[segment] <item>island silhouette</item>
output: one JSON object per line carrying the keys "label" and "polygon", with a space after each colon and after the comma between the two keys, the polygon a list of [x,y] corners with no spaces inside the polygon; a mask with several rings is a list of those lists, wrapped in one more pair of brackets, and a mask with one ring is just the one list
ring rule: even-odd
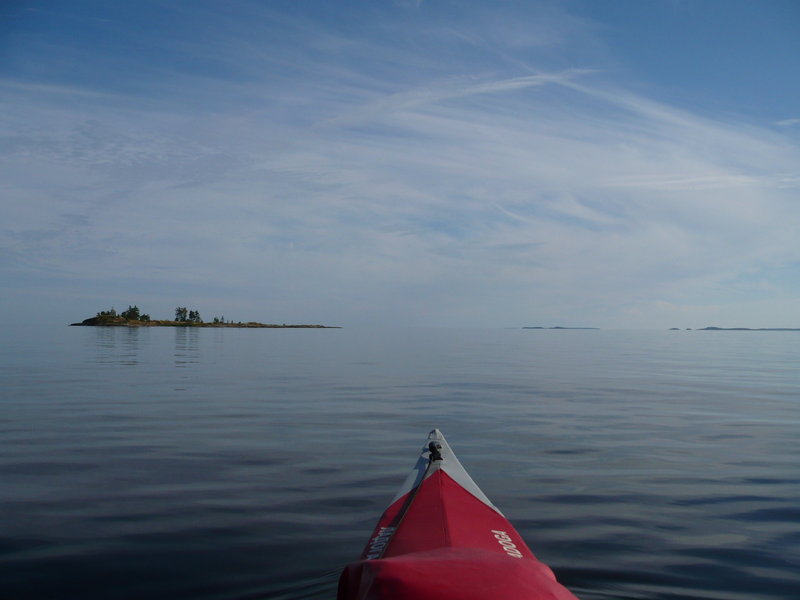
{"label": "island silhouette", "polygon": [[113,308],[107,310],[99,311],[96,316],[85,319],[81,322],[71,323],[71,326],[150,327],[202,327],[225,328],[342,328],[337,326],[330,326],[315,324],[270,324],[253,321],[239,321],[227,320],[223,317],[214,317],[212,321],[206,323],[200,316],[199,311],[190,310],[185,307],[176,307],[174,320],[160,320],[152,319],[149,314],[142,313],[138,307],[129,305],[128,309],[119,313]]}

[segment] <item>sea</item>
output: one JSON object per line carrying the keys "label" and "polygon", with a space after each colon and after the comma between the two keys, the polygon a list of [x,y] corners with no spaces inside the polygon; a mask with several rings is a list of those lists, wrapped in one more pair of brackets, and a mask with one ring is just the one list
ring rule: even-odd
{"label": "sea", "polygon": [[234,329],[69,327],[60,325],[4,326],[0,365],[0,599],[334,600],[341,567],[358,557],[380,515],[411,468],[430,430],[440,428],[472,477],[507,516],[536,554],[580,600],[798,600],[800,596],[800,332],[475,329]]}

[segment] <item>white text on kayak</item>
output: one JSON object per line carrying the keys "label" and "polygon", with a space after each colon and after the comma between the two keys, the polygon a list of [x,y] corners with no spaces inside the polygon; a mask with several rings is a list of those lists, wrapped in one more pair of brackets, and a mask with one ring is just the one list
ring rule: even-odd
{"label": "white text on kayak", "polygon": [[396,529],[395,527],[381,527],[377,533],[372,539],[369,544],[368,551],[365,559],[373,559],[378,558]]}
{"label": "white text on kayak", "polygon": [[522,558],[522,553],[518,550],[516,546],[512,541],[511,537],[504,531],[492,530],[492,532],[500,545],[509,556],[516,558]]}

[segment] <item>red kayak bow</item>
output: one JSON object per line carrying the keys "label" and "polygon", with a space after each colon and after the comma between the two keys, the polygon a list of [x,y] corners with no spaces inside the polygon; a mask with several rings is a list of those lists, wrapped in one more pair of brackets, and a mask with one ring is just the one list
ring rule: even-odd
{"label": "red kayak bow", "polygon": [[337,600],[563,600],[577,600],[568,590],[558,583],[549,567],[539,562],[500,510],[492,504],[463,468],[440,432],[437,428],[431,432],[415,467],[390,505],[382,515],[359,561],[346,566],[340,578]]}

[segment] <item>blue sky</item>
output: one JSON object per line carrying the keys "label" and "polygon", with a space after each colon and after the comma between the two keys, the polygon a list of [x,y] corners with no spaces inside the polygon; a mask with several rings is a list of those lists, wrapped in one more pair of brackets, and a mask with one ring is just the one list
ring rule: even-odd
{"label": "blue sky", "polygon": [[0,21],[0,310],[14,319],[45,313],[67,323],[106,307],[136,304],[155,317],[167,318],[177,304],[195,307],[205,317],[353,326],[486,326],[561,325],[636,328],[723,326],[800,326],[800,3],[789,1],[456,2],[447,1],[75,2],[44,0],[3,3]]}

